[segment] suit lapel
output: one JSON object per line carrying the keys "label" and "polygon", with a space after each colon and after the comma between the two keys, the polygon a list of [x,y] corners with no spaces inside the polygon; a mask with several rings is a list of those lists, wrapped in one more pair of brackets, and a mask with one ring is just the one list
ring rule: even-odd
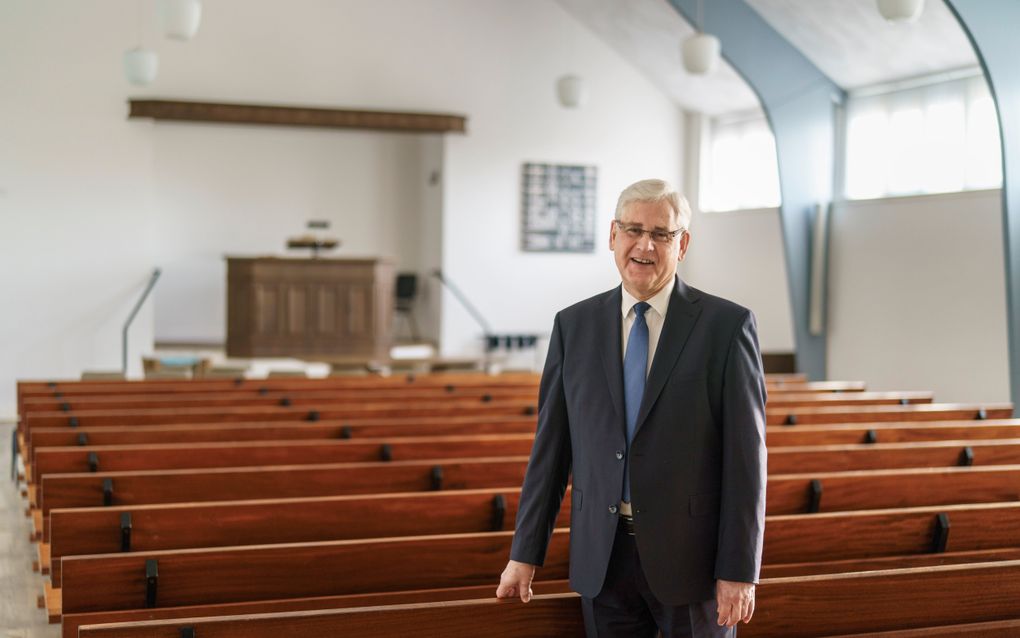
{"label": "suit lapel", "polygon": [[625,423],[625,415],[623,397],[623,376],[621,351],[622,337],[622,314],[621,307],[622,299],[621,288],[618,287],[607,295],[603,303],[598,323],[599,334],[597,340],[600,345],[601,358],[610,396],[618,418],[621,424]]}
{"label": "suit lapel", "polygon": [[678,276],[670,299],[665,320],[656,349],[650,372],[646,382],[645,390],[635,429],[635,438],[665,385],[673,368],[687,341],[701,311],[697,304],[698,298],[697,293],[688,287]]}

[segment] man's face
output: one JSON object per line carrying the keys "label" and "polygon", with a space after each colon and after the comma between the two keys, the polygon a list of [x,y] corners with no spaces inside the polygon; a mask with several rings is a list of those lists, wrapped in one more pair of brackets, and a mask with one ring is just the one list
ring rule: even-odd
{"label": "man's face", "polygon": [[638,228],[648,231],[675,231],[679,228],[668,202],[635,202],[628,205],[621,214],[621,219],[612,223],[609,248],[614,252],[616,264],[626,290],[639,300],[648,299],[658,292],[674,277],[678,263],[684,259],[689,241],[689,233],[683,232],[668,242],[656,241],[647,233],[636,233]]}

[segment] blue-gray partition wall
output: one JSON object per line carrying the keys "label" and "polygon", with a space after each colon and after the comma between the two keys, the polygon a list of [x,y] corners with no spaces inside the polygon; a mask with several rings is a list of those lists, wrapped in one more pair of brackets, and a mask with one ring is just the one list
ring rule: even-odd
{"label": "blue-gray partition wall", "polygon": [[[947,4],[954,13],[969,37],[981,64],[997,108],[1002,144],[1003,177],[1002,188],[1003,227],[1011,399],[1015,405],[1020,402],[1020,0],[947,0]],[[966,211],[960,211],[959,223],[967,224]]]}
{"label": "blue-gray partition wall", "polygon": [[[698,0],[670,0],[671,4],[689,22],[720,39],[723,56],[756,92],[775,135],[782,200],[780,209],[795,335],[797,367],[812,379],[825,379],[827,343],[824,316],[824,285],[820,288],[823,319],[820,328],[813,333],[810,328],[812,239],[815,210],[819,205],[826,211],[832,200],[836,136],[836,105],[843,101],[845,93],[779,34],[742,0],[706,0],[703,4],[704,25],[697,25]],[[824,265],[821,277],[825,281]]]}

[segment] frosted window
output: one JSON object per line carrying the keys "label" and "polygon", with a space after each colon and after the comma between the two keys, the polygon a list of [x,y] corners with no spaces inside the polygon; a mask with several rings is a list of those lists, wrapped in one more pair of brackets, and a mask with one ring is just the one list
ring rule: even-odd
{"label": "frosted window", "polygon": [[847,110],[845,191],[848,199],[862,199],[888,196],[947,192],[1001,186],[1001,163],[998,125],[994,105],[981,76],[884,94],[850,98]]}
{"label": "frosted window", "polygon": [[775,141],[767,122],[762,115],[735,121],[728,121],[718,118],[712,121],[707,132],[707,152],[702,165],[700,208],[706,211],[723,211],[775,207],[779,205],[780,195]]}

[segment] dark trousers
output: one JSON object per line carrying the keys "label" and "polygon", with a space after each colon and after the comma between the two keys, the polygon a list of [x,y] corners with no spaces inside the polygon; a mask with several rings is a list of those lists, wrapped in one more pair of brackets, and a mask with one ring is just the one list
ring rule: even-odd
{"label": "dark trousers", "polygon": [[737,629],[718,626],[715,600],[678,606],[664,605],[657,600],[650,590],[642,570],[634,536],[629,533],[625,525],[621,524],[617,531],[604,585],[600,593],[594,598],[581,598],[587,638],[653,638],[661,633],[662,638],[735,638]]}

